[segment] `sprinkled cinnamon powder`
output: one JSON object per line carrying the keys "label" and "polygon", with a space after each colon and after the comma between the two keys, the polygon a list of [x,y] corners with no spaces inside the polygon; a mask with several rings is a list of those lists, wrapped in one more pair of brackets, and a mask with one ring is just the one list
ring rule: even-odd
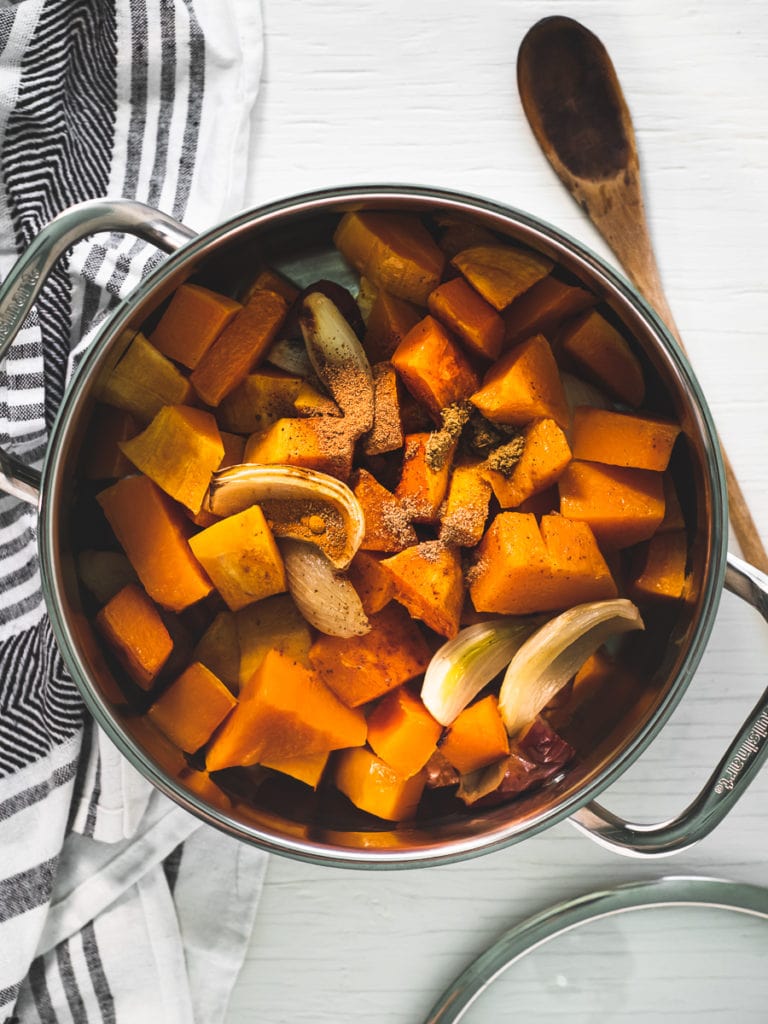
{"label": "sprinkled cinnamon powder", "polygon": [[487,462],[488,468],[500,473],[504,478],[509,478],[522,455],[525,447],[525,440],[522,434],[496,448],[488,455]]}

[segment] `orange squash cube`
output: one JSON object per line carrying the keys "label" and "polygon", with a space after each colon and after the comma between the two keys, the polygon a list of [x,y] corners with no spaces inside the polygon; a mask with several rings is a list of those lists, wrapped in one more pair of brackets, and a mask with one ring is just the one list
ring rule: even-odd
{"label": "orange squash cube", "polygon": [[583,314],[564,328],[560,339],[563,351],[589,379],[610,393],[612,397],[633,407],[641,406],[645,393],[645,385],[642,367],[623,336],[598,311],[592,310]]}
{"label": "orange squash cube", "polygon": [[623,413],[586,406],[576,407],[573,415],[572,438],[573,455],[576,459],[619,466],[657,471],[666,471],[676,438],[680,432],[679,425],[647,416]]}
{"label": "orange squash cube", "polygon": [[515,299],[542,278],[549,274],[553,267],[552,261],[534,252],[499,243],[473,246],[455,255],[451,262],[490,305],[498,311],[505,309]]}
{"label": "orange squash cube", "polygon": [[407,779],[401,778],[391,767],[364,748],[345,750],[338,755],[335,763],[334,780],[336,787],[359,809],[388,821],[407,821],[415,816],[426,782],[426,775],[422,772]]}
{"label": "orange squash cube", "polygon": [[245,439],[237,434],[235,434],[225,431],[220,431],[221,440],[224,447],[224,454],[220,463],[217,469],[222,469],[241,464],[243,461],[245,446]]}
{"label": "orange squash cube", "polygon": [[504,322],[496,311],[460,276],[440,285],[429,297],[428,306],[430,313],[458,337],[469,350],[486,359],[494,359],[498,357],[504,341]]}
{"label": "orange squash cube", "polygon": [[371,473],[364,469],[359,469],[354,477],[352,490],[361,506],[365,521],[365,532],[360,547],[366,551],[397,552],[417,541],[416,533],[400,500],[379,483]]}
{"label": "orange squash cube", "polygon": [[371,363],[389,360],[403,339],[422,317],[421,311],[410,303],[398,298],[383,290],[379,290],[373,303],[366,325],[366,331],[364,339],[364,348]]}
{"label": "orange squash cube", "polygon": [[323,684],[315,673],[278,651],[271,650],[249,681],[242,687],[238,704],[214,737],[206,756],[206,768],[211,772],[231,767],[312,755],[365,743],[367,729],[364,714],[346,706]]}
{"label": "orange squash cube", "polygon": [[488,419],[494,422],[523,426],[534,418],[543,417],[553,419],[563,430],[568,428],[570,419],[568,407],[558,369],[548,342],[543,335],[536,335],[517,346],[504,356],[488,371],[479,390],[470,396],[470,401]]}
{"label": "orange squash cube", "polygon": [[395,490],[395,495],[405,508],[409,517],[416,523],[430,523],[437,522],[440,508],[448,490],[454,447],[439,469],[431,469],[427,456],[427,445],[430,435],[426,433],[410,434],[405,437],[403,466],[400,480]]}
{"label": "orange squash cube", "polygon": [[341,411],[335,401],[327,395],[322,393],[306,381],[302,382],[292,404],[294,409],[282,415],[289,415],[292,411],[303,417],[322,416],[334,416],[338,417],[342,415]]}
{"label": "orange squash cube", "polygon": [[286,590],[286,580],[283,562],[271,531],[260,507],[253,505],[241,512],[222,519],[190,538],[189,544],[195,556],[203,566],[221,596],[231,610],[235,611],[249,604]]}
{"label": "orange squash cube", "polygon": [[96,497],[112,529],[149,596],[160,605],[175,611],[180,611],[208,595],[214,587],[193,554],[187,539],[189,526],[179,508],[146,476],[124,477]]}
{"label": "orange squash cube", "polygon": [[548,337],[564,321],[597,304],[597,298],[591,292],[576,286],[567,284],[550,275],[543,278],[515,300],[503,313],[506,345],[514,345],[535,334],[541,333]]}
{"label": "orange squash cube", "polygon": [[430,714],[421,701],[406,688],[401,687],[380,699],[368,719],[368,743],[378,757],[387,763],[402,778],[409,778],[421,770],[434,752],[442,732],[442,727]]}
{"label": "orange squash cube", "polygon": [[209,406],[215,406],[238,385],[266,352],[274,339],[284,319],[288,306],[283,297],[272,291],[256,291],[250,300],[226,327],[201,359],[192,373],[190,380],[200,398]]}
{"label": "orange squash cube", "polygon": [[124,410],[106,405],[96,405],[89,426],[87,447],[83,464],[83,473],[86,479],[94,480],[116,478],[132,473],[132,467],[118,446],[119,442],[125,441],[133,437],[139,432],[140,426],[134,417]]}
{"label": "orange squash cube", "polygon": [[515,615],[564,609],[576,604],[616,597],[617,588],[588,524],[569,520],[560,515],[543,516],[539,527],[533,514],[502,512],[494,520],[477,549],[478,561],[471,571],[469,590],[476,611]]}
{"label": "orange squash cube", "polygon": [[173,642],[156,608],[141,588],[135,584],[128,584],[105,605],[96,616],[97,627],[105,638],[132,679],[145,690],[150,688],[155,678],[169,657],[173,648]]}
{"label": "orange squash cube", "polygon": [[444,740],[440,745],[440,753],[462,774],[468,774],[481,769],[505,757],[509,752],[509,739],[498,709],[498,698],[492,694],[464,709],[453,722]]}
{"label": "orange squash cube", "polygon": [[237,676],[240,686],[244,686],[261,664],[269,651],[274,649],[297,663],[309,667],[309,652],[312,641],[311,633],[307,623],[288,594],[278,594],[251,604],[237,611],[234,617],[236,633],[236,649],[239,653],[239,667]]}
{"label": "orange squash cube", "polygon": [[300,294],[300,290],[295,284],[282,274],[270,267],[264,267],[257,275],[244,294],[243,300],[246,304],[257,291],[270,291],[282,296],[289,307],[293,304]]}
{"label": "orange squash cube", "polygon": [[651,599],[679,599],[685,591],[687,557],[688,553],[687,534],[683,529],[677,531],[655,534],[637,554],[633,561],[632,578],[629,585],[630,596],[636,601]]}
{"label": "orange squash cube", "polygon": [[166,356],[162,355],[141,333],[137,333],[116,365],[108,373],[97,380],[96,393],[99,400],[107,404],[124,410],[133,415],[141,423],[149,423],[164,405],[190,405],[194,396],[193,390],[189,381]]}
{"label": "orange squash cube", "polygon": [[411,680],[424,671],[431,657],[431,653],[418,627],[403,608],[395,603],[390,603],[378,613],[370,617],[371,631],[361,637],[343,638],[319,635],[309,653],[311,665],[325,683],[348,707],[358,707]]}
{"label": "orange squash cube", "polygon": [[645,470],[610,466],[573,460],[558,480],[561,513],[569,518],[588,523],[600,544],[619,549],[649,539],[656,531],[663,519],[665,507],[662,473]]}
{"label": "orange squash cube", "polygon": [[292,416],[295,410],[294,403],[304,383],[302,378],[287,374],[279,370],[264,367],[246,376],[220,403],[217,413],[217,420],[224,429],[240,434],[250,434],[266,428],[281,418]]}
{"label": "orange squash cube", "polygon": [[223,682],[200,662],[193,662],[160,696],[147,711],[154,725],[182,750],[192,754],[205,744],[237,702]]}
{"label": "orange squash cube", "polygon": [[664,517],[656,532],[661,533],[679,530],[684,530],[686,525],[672,473],[668,471],[663,474],[663,485],[665,504]]}
{"label": "orange squash cube", "polygon": [[382,561],[381,565],[393,576],[395,599],[406,607],[413,618],[419,619],[441,636],[452,637],[458,633],[461,613],[464,597],[464,586],[460,555],[456,547],[449,546],[440,541],[425,541]]}
{"label": "orange squash cube", "polygon": [[347,575],[359,595],[364,612],[368,616],[374,615],[387,605],[394,595],[394,584],[391,576],[381,565],[381,557],[369,551],[359,550],[353,559],[347,571]]}
{"label": "orange squash cube", "polygon": [[419,218],[406,214],[368,212],[350,212],[342,218],[334,235],[334,243],[348,262],[380,288],[401,299],[425,306],[429,295],[439,282],[444,268],[444,256]]}
{"label": "orange squash cube", "polygon": [[237,694],[239,687],[240,652],[235,614],[227,610],[219,612],[207,628],[193,650],[193,660],[201,663],[223,682],[231,692]]}
{"label": "orange squash cube", "polygon": [[246,442],[244,457],[246,463],[265,464],[284,464],[303,467],[324,472],[346,481],[351,473],[354,443],[343,422],[331,417],[314,417],[305,419],[289,418],[280,419],[264,431],[251,435]]}
{"label": "orange squash cube", "polygon": [[442,409],[456,402],[464,400],[476,391],[479,383],[477,375],[459,347],[434,317],[428,316],[422,320],[407,334],[391,357],[392,363],[406,387],[416,400],[427,408],[438,424]]}
{"label": "orange squash cube", "polygon": [[485,476],[492,486],[495,497],[502,508],[513,508],[519,506],[527,499],[547,489],[556,482],[571,460],[571,451],[564,433],[553,419],[544,418],[533,422],[524,430],[524,446],[522,455],[509,476],[505,476],[498,471],[486,469]]}
{"label": "orange squash cube", "polygon": [[242,308],[241,304],[228,297],[201,286],[187,283],[177,288],[151,337],[152,342],[161,353],[190,369],[194,369],[222,331]]}
{"label": "orange squash cube", "polygon": [[474,546],[479,542],[484,532],[490,503],[491,486],[484,476],[480,463],[456,465],[451,475],[446,501],[440,517],[440,540],[447,544],[462,546]]}
{"label": "orange squash cube", "polygon": [[170,496],[195,513],[199,512],[213,473],[219,466],[224,455],[224,448],[216,422],[211,414],[202,410],[183,406],[164,406],[142,433],[131,439],[120,443],[120,449],[131,462]]}
{"label": "orange squash cube", "polygon": [[261,763],[264,767],[274,770],[303,782],[315,790],[318,786],[329,760],[329,752],[322,751],[314,754],[285,758],[270,758],[262,759]]}
{"label": "orange squash cube", "polygon": [[363,439],[363,450],[366,455],[373,456],[389,453],[403,447],[404,439],[397,375],[391,363],[385,362],[373,365],[372,369],[374,388],[374,419],[372,428]]}

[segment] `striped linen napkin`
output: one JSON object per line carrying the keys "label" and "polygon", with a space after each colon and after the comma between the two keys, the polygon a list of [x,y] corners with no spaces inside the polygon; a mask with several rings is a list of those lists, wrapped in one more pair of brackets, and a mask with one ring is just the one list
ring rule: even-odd
{"label": "striped linen napkin", "polygon": [[[220,1022],[245,951],[265,869],[266,856],[202,825],[145,783],[89,719],[54,643],[43,600],[36,551],[36,513],[32,507],[5,495],[0,498],[0,1022],[102,1022]],[[0,5],[0,271],[4,275],[43,225],[71,203],[102,196],[141,199],[201,230],[242,207],[251,118],[263,59],[261,14],[257,0],[28,0]],[[42,462],[47,435],[74,364],[116,304],[164,257],[148,245],[128,237],[103,235],[81,242],[55,270],[0,370],[0,443],[31,465]]]}

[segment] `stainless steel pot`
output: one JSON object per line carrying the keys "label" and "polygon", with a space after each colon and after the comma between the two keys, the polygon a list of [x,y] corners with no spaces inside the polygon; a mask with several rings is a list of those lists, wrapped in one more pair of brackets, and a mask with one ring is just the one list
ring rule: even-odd
{"label": "stainless steel pot", "polygon": [[[732,807],[768,755],[768,690],[760,699],[696,800],[674,820],[658,825],[631,825],[592,801],[644,751],[680,701],[699,662],[712,627],[723,585],[768,616],[768,577],[727,552],[727,501],[720,450],[707,405],[689,364],[657,316],[627,282],[577,242],[529,215],[482,199],[430,189],[394,186],[346,188],[299,196],[245,213],[201,235],[140,203],[96,201],[66,210],[43,230],[17,264],[0,291],[0,358],[4,355],[56,259],[77,240],[100,231],[127,232],[143,238],[171,254],[116,310],[77,369],[53,428],[41,475],[0,450],[1,488],[39,506],[39,550],[45,598],[62,654],[94,717],[134,766],[171,798],[213,826],[268,850],[318,863],[365,867],[401,867],[459,860],[520,841],[567,817],[591,838],[620,853],[650,856],[681,851],[708,834]],[[682,424],[684,443],[676,474],[691,540],[691,595],[670,614],[653,621],[632,657],[634,684],[624,693],[625,705],[603,722],[601,732],[582,741],[577,763],[549,785],[500,808],[440,813],[406,826],[388,828],[343,808],[298,798],[296,790],[255,786],[246,773],[229,799],[214,786],[201,787],[180,756],[124,701],[94,635],[75,574],[73,539],[80,449],[93,404],[93,382],[114,366],[133,334],[181,283],[190,278],[224,291],[258,253],[302,283],[345,272],[330,243],[331,227],[339,213],[355,208],[397,209],[432,214],[462,214],[552,258],[594,292],[626,328],[646,368],[656,402]]]}

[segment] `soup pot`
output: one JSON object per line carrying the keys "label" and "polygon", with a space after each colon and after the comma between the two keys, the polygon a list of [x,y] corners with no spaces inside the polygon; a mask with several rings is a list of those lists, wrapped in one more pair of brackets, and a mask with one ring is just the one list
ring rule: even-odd
{"label": "soup pot", "polygon": [[[167,216],[133,201],[94,201],[68,209],[44,228],[15,266],[0,292],[0,356],[5,354],[55,260],[80,238],[102,231],[131,233],[171,254],[116,309],[77,368],[53,427],[42,472],[27,468],[7,452],[0,452],[1,488],[39,506],[39,552],[45,599],[62,655],[91,713],[129,761],[166,795],[214,827],[270,851],[322,864],[367,867],[401,867],[459,860],[518,842],[567,817],[586,834],[616,852],[658,856],[684,849],[706,835],[724,817],[757,772],[768,752],[768,690],[757,704],[695,801],[674,820],[658,825],[631,825],[594,802],[594,798],[623,772],[653,740],[683,696],[703,653],[725,585],[768,617],[768,578],[726,551],[728,512],[722,458],[709,410],[689,363],[657,315],[622,277],[577,242],[528,214],[469,195],[407,186],[339,188],[292,198],[249,211],[198,235]],[[688,594],[670,612],[650,621],[630,657],[635,680],[611,715],[603,716],[600,733],[575,739],[576,762],[541,788],[498,807],[458,810],[437,805],[418,820],[395,827],[351,810],[345,801],[313,796],[301,784],[265,784],[244,768],[226,793],[200,772],[191,771],[185,759],[125,700],[100,647],[77,575],[78,459],[93,406],[95,382],[112,369],[137,330],[148,322],[178,285],[189,279],[228,292],[248,265],[263,257],[302,285],[330,276],[345,284],[354,280],[330,242],[337,216],[352,209],[400,210],[424,215],[465,217],[548,257],[596,295],[607,315],[620,324],[645,368],[655,409],[675,417],[682,427],[674,471],[690,541]]]}

